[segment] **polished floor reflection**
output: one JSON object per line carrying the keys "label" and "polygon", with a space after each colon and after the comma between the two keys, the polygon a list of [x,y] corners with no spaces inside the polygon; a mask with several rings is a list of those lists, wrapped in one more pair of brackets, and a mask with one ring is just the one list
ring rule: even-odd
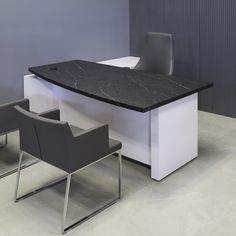
{"label": "polished floor reflection", "polygon": [[[128,161],[123,161],[123,200],[72,231],[68,235],[105,236],[128,236],[132,235],[139,236],[212,236],[236,236],[236,230],[235,224],[236,218],[236,120],[199,111],[199,157],[190,163],[160,182],[150,179],[150,169],[144,167]],[[56,235],[60,235],[60,224],[63,202],[65,182],[22,201],[17,204],[13,203],[13,197],[16,175],[14,174],[0,180],[0,236]],[[115,158],[110,158],[80,173],[73,179],[69,210],[69,218],[72,222],[77,217],[87,213],[111,198],[116,194],[117,185],[115,172],[117,165]],[[22,172],[20,193],[24,193],[40,186],[63,175],[61,171],[42,163],[38,163]],[[5,171],[9,163],[5,160],[9,159],[10,165],[14,165],[13,160],[17,156],[18,134],[14,133],[9,136],[9,148],[0,150],[1,161],[0,165]]]}

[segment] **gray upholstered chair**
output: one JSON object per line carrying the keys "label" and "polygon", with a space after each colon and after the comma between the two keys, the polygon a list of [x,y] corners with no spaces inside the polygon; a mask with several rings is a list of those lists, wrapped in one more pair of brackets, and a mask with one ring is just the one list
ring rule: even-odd
{"label": "gray upholstered chair", "polygon": [[[113,204],[121,198],[121,143],[115,140],[109,139],[108,130],[108,125],[102,125],[88,130],[84,130],[75,126],[71,126],[66,122],[56,121],[38,116],[27,111],[16,105],[18,123],[20,128],[20,141],[21,153],[19,162],[15,194],[15,200],[16,202],[40,191],[46,187],[48,187],[62,181],[63,179],[67,179],[66,189],[62,222],[62,233],[65,233],[103,210]],[[101,208],[83,219],[67,227],[66,226],[66,220],[71,179],[71,178],[74,173],[117,152],[119,156],[119,178],[118,197]],[[38,151],[34,154],[43,161],[52,165],[66,172],[66,177],[25,195],[20,197],[17,197],[23,153],[37,149],[38,146]],[[32,139],[34,144],[32,148]]]}
{"label": "gray upholstered chair", "polygon": [[[7,137],[8,133],[13,132],[19,129],[18,123],[16,119],[16,112],[14,106],[16,106],[17,105],[26,110],[29,111],[30,103],[29,99],[19,99],[21,100],[14,101],[6,104],[0,105],[0,136],[5,135],[5,144],[0,147],[1,148],[2,148],[6,147],[8,139]],[[58,117],[58,112],[53,110],[47,112],[39,114],[38,115],[51,118],[60,119],[60,117]],[[13,169],[5,173],[0,174],[0,178],[2,178],[11,174],[17,171],[17,168],[13,168]],[[35,162],[30,162],[26,163],[21,167],[24,168],[31,166],[39,161],[33,161]],[[27,152],[30,154],[35,156],[35,150],[31,150],[34,152]],[[54,116],[56,115],[57,117]]]}
{"label": "gray upholstered chair", "polygon": [[[17,130],[18,130],[18,126],[15,115],[15,111],[14,106],[18,105],[23,108],[27,110],[29,110],[29,100],[27,99],[21,99],[16,101],[15,101],[1,105],[0,106],[0,134],[1,136],[5,136],[5,142],[4,144],[0,146],[0,148],[4,148],[7,146],[8,142],[8,134]],[[0,174],[0,178],[6,177],[7,176],[17,171],[16,167],[4,173],[2,173]],[[34,164],[34,162],[32,163],[26,163],[23,167],[25,168],[29,166],[30,165]]]}
{"label": "gray upholstered chair", "polygon": [[6,147],[8,138],[8,133],[15,131],[19,128],[18,127],[15,117],[15,111],[14,106],[18,105],[25,109],[25,110],[29,110],[29,100],[27,99],[22,99],[20,100],[19,100],[1,105],[0,106],[0,134],[1,136],[5,135],[5,144],[0,146],[0,148]]}
{"label": "gray upholstered chair", "polygon": [[146,44],[142,55],[139,61],[135,67],[133,68],[136,70],[161,74],[162,75],[172,75],[173,73],[174,64],[173,47],[173,41],[172,36],[171,34],[155,32],[149,32],[147,35]]}

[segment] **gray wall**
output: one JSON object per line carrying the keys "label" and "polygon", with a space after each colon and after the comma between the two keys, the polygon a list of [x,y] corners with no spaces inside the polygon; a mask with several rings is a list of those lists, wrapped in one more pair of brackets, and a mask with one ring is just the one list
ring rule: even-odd
{"label": "gray wall", "polygon": [[12,100],[23,96],[23,75],[27,73],[27,67],[32,66],[73,59],[82,59],[94,61],[129,55],[129,0],[47,0],[1,0],[0,3],[0,91],[0,103]]}
{"label": "gray wall", "polygon": [[188,76],[192,78],[213,81],[215,85],[213,89],[208,90],[202,93],[200,97],[200,109],[229,116],[236,117],[236,22],[236,0],[130,0],[131,55],[139,55],[147,31],[159,31],[173,33],[175,42],[175,74],[179,75]]}

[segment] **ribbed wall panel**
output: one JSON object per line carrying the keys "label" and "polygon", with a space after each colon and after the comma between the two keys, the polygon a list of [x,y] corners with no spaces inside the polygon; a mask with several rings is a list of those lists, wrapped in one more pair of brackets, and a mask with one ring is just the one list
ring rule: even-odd
{"label": "ribbed wall panel", "polygon": [[220,114],[236,117],[236,0],[201,0],[200,3],[200,77],[203,79],[214,81],[215,86],[214,87],[212,96],[210,98],[205,92],[201,102],[202,106],[208,108],[206,105],[210,101],[214,112]]}

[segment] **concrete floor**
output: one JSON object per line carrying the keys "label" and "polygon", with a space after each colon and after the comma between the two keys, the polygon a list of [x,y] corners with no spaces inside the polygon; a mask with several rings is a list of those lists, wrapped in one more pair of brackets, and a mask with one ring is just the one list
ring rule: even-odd
{"label": "concrete floor", "polygon": [[[123,199],[119,202],[69,233],[68,235],[105,236],[147,236],[236,236],[236,230],[236,120],[207,113],[199,112],[199,157],[190,163],[160,182],[152,181],[149,169],[127,161],[123,161],[124,175]],[[22,201],[17,204],[13,203],[13,192],[15,184],[16,174],[0,179],[0,236],[60,235],[60,224],[64,193],[65,182]],[[115,158],[111,158],[76,175],[73,180],[69,210],[69,223],[79,216],[86,214],[114,196],[117,187],[116,174],[117,167]],[[22,171],[20,193],[29,191],[58,177],[64,173],[46,164],[40,163]],[[0,150],[0,156],[17,157],[18,138],[17,133],[10,135],[8,149]],[[89,200],[92,196],[94,199]]]}

